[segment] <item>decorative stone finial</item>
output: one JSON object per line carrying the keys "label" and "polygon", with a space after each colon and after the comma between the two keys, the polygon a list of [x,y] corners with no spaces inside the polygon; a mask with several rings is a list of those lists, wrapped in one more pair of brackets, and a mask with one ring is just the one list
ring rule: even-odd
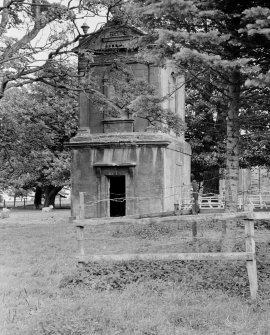
{"label": "decorative stone finial", "polygon": [[87,34],[89,27],[87,23],[85,22],[84,22],[81,27],[83,31],[84,34]]}

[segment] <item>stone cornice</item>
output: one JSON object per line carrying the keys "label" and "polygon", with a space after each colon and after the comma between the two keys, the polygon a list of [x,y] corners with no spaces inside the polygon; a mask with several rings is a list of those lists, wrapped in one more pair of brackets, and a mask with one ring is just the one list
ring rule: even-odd
{"label": "stone cornice", "polygon": [[87,133],[83,136],[84,135],[77,136],[71,139],[69,143],[66,143],[66,146],[74,149],[87,148],[117,148],[132,147],[147,146],[168,147],[174,150],[185,153],[189,155],[191,154],[190,148],[189,144],[167,134],[159,133],[147,133],[149,132],[142,133],[136,132],[130,133],[115,133],[91,134]]}

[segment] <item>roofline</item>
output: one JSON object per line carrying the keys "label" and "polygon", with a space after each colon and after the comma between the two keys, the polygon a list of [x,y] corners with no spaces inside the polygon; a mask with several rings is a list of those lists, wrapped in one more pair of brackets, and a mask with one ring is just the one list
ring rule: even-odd
{"label": "roofline", "polygon": [[138,28],[131,26],[125,25],[127,24],[115,25],[116,26],[105,24],[100,29],[96,31],[86,35],[82,37],[79,41],[79,45],[74,48],[73,47],[73,52],[75,52],[75,53],[79,51],[79,49],[83,48],[83,45],[87,43],[96,35],[98,35],[104,31],[108,30],[114,27],[119,27],[117,28],[125,27],[131,29],[135,31],[142,36],[148,35],[146,34],[148,33],[144,32]]}

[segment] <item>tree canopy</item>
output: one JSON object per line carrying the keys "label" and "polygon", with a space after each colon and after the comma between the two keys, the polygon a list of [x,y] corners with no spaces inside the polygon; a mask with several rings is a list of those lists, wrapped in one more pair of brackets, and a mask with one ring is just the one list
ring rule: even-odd
{"label": "tree canopy", "polygon": [[[146,55],[149,59],[149,43],[152,47],[154,57],[158,62],[165,57],[173,59],[178,67],[180,73],[186,73],[187,83],[196,80],[205,83],[205,74],[208,73],[208,88],[206,92],[214,94],[203,100],[210,102],[216,98],[222,99],[222,106],[220,112],[225,113],[226,129],[226,209],[235,211],[237,207],[240,136],[240,113],[245,97],[246,84],[253,84],[257,81],[268,76],[269,66],[269,32],[270,28],[269,15],[269,1],[225,1],[221,0],[211,1],[187,1],[183,0],[176,1],[172,0],[162,1],[139,1],[134,1],[137,5],[137,14],[150,34],[146,37],[145,44]],[[203,89],[207,88],[203,85]]]}
{"label": "tree canopy", "polygon": [[10,90],[0,102],[0,147],[1,173],[0,186],[5,187],[12,186],[16,188],[30,189],[39,186],[44,188],[48,187],[61,189],[65,185],[70,184],[70,153],[64,145],[76,133],[77,129],[78,114],[77,107],[77,96],[66,91],[56,91],[49,87],[39,84],[31,86],[31,90],[25,88],[19,89],[17,88]]}
{"label": "tree canopy", "polygon": [[[58,81],[67,78],[66,62],[72,52],[74,45],[84,34],[79,26],[83,19],[94,20],[94,16],[105,15],[109,5],[113,8],[113,1],[102,1],[76,0],[56,2],[49,0],[3,0],[3,4],[0,8],[0,36],[1,40],[0,51],[0,99],[4,96],[5,91],[9,88],[31,83],[35,81],[42,81],[48,84],[57,84]],[[100,22],[104,22],[104,19],[100,18]]]}

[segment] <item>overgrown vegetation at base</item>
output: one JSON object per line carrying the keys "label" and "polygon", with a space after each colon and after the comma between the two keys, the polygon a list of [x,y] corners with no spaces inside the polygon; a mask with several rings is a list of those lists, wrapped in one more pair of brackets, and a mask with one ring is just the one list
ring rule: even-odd
{"label": "overgrown vegetation at base", "polygon": [[[77,248],[74,227],[64,222],[62,218],[58,218],[56,210],[54,219],[42,217],[37,221],[38,213],[34,210],[33,214],[21,219],[13,213],[11,218],[0,220],[0,293],[0,335],[168,335],[233,335],[269,335],[270,308],[269,271],[270,266],[268,241],[257,241],[258,251],[259,299],[256,304],[251,304],[245,264],[240,262],[223,263],[197,262],[144,262],[138,261],[116,264],[102,263],[93,263],[81,269],[76,267],[75,255]],[[128,247],[145,252],[151,248],[159,248],[165,252],[165,242],[174,244],[174,235],[169,232],[170,228],[168,224],[159,234],[140,237],[140,229],[136,229],[137,234],[124,237],[125,230],[105,227],[90,229],[87,241],[91,253],[106,252],[127,252]],[[176,232],[181,232],[177,227]]]}
{"label": "overgrown vegetation at base", "polygon": [[[190,261],[141,261],[137,261],[110,263],[89,263],[72,275],[63,278],[60,283],[60,288],[67,287],[85,286],[99,291],[110,290],[117,290],[122,291],[128,288],[128,284],[141,283],[156,280],[160,282],[167,282],[186,287],[192,290],[202,290],[215,289],[234,296],[242,296],[248,299],[250,295],[249,288],[249,284],[245,262],[239,261],[228,262]],[[258,274],[260,294],[270,299],[270,290],[269,286],[270,280],[270,258],[267,262],[264,258],[264,262],[258,262]],[[257,252],[258,258],[265,256],[265,250],[270,248],[270,242],[257,247]]]}
{"label": "overgrown vegetation at base", "polygon": [[[73,274],[62,279],[59,287],[69,287],[84,286],[101,291],[106,290],[126,290],[129,284],[140,283],[155,280],[183,285],[189,289],[200,290],[216,289],[231,295],[238,295],[246,298],[250,296],[246,265],[243,261],[234,262],[184,261],[141,261],[110,263],[89,263]],[[220,232],[221,226],[221,221],[213,220],[208,220],[199,224],[198,238],[192,240],[190,236],[191,223],[158,223],[151,222],[143,225],[125,225],[106,229],[108,235],[118,239],[134,238],[138,240],[146,241],[144,248],[137,248],[137,251],[164,252],[168,251],[175,252],[217,252],[221,252],[221,241],[215,233]],[[261,292],[264,296],[270,298],[270,291],[267,287],[270,282],[270,260],[269,256],[270,246],[270,241],[260,241],[256,246],[258,265],[258,275]],[[238,220],[238,236],[233,251],[245,251],[245,246],[243,221]],[[269,222],[260,220],[255,223],[257,232],[268,229]]]}
{"label": "overgrown vegetation at base", "polygon": [[78,272],[71,277],[64,278],[61,282],[60,287],[83,285],[100,290],[122,290],[127,289],[127,286],[133,283],[140,283],[152,280],[174,283],[178,285],[182,284],[190,289],[200,290],[215,289],[219,289],[230,294],[239,295],[249,297],[249,285],[246,272],[245,264],[225,263],[215,264],[207,262],[198,262],[191,261],[187,262],[181,261],[169,261],[171,262],[157,261],[148,262],[142,261],[127,262],[111,264],[90,263],[82,270]]}

